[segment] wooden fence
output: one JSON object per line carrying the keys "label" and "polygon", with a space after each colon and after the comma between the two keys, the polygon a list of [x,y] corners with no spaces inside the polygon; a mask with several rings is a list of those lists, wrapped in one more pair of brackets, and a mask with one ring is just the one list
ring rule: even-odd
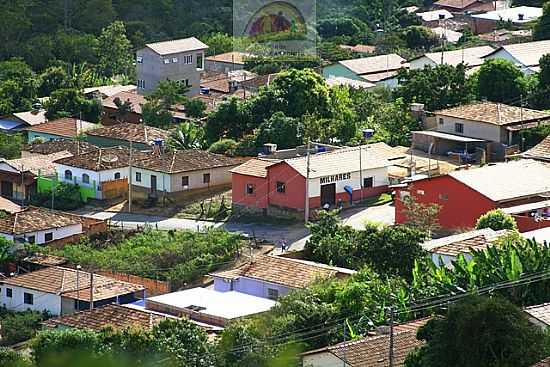
{"label": "wooden fence", "polygon": [[101,186],[102,194],[102,198],[106,200],[123,197],[127,196],[128,190],[128,179],[126,178],[121,179],[103,182]]}
{"label": "wooden fence", "polygon": [[153,296],[165,294],[171,292],[171,286],[169,282],[165,281],[161,281],[143,277],[118,272],[110,271],[99,271],[98,274],[113,278],[118,280],[141,285],[146,288],[147,296]]}

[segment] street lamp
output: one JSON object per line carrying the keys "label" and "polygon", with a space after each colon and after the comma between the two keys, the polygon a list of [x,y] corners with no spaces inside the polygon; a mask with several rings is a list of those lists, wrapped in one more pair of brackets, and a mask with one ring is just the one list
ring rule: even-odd
{"label": "street lamp", "polygon": [[76,268],[76,280],[77,294],[76,307],[76,311],[79,311],[80,300],[79,296],[80,292],[79,283],[79,272],[81,269],[81,265],[77,265]]}
{"label": "street lamp", "polygon": [[373,136],[375,131],[374,129],[366,128],[362,130],[362,141],[360,142],[359,149],[359,165],[360,191],[360,201],[364,200],[363,199],[363,190],[364,182],[363,184],[362,163],[362,142],[370,140]]}

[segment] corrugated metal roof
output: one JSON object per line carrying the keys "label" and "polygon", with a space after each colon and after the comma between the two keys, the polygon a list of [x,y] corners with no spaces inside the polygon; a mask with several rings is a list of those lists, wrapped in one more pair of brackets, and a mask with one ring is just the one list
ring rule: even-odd
{"label": "corrugated metal roof", "polygon": [[358,75],[376,73],[382,72],[388,70],[396,70],[402,68],[406,60],[396,54],[390,54],[386,55],[383,55],[363,58],[346,60],[340,61],[339,63]]}
{"label": "corrugated metal roof", "polygon": [[498,52],[503,50],[507,52],[519,62],[525,66],[538,66],[541,57],[545,55],[550,53],[550,40],[544,40],[542,41],[530,42],[506,45],[503,46],[494,51],[490,54],[485,57],[488,57],[494,55]]}
{"label": "corrugated metal roof", "polygon": [[185,52],[208,49],[209,47],[198,39],[194,37],[189,38],[146,44],[146,46],[155,52],[160,55],[167,55]]}
{"label": "corrugated metal roof", "polygon": [[[495,50],[489,46],[481,46],[479,47],[474,47],[451,51],[447,51],[443,52],[443,64],[455,66],[464,63],[470,67],[482,65],[485,60],[481,59]],[[437,64],[441,64],[442,52],[434,52],[430,53],[427,53],[423,56],[426,57],[432,61]]]}

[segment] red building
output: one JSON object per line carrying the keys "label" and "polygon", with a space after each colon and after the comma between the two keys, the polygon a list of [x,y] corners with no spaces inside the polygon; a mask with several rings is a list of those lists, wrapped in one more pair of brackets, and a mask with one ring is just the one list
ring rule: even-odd
{"label": "red building", "polygon": [[366,146],[342,149],[330,152],[312,154],[310,158],[309,184],[306,190],[307,164],[307,156],[282,160],[253,159],[232,170],[232,195],[233,205],[236,210],[243,210],[272,215],[296,215],[305,212],[307,195],[310,209],[319,208],[327,204],[333,207],[377,195],[388,190],[388,168],[391,164],[388,159],[391,154],[391,148],[381,142]]}
{"label": "red building", "polygon": [[550,203],[548,199],[550,192],[550,168],[543,163],[531,160],[520,160],[512,162],[496,164],[474,169],[455,171],[448,175],[411,181],[396,188],[396,223],[401,224],[407,222],[407,218],[404,212],[404,199],[412,196],[416,202],[426,204],[436,203],[440,205],[439,222],[442,228],[452,230],[474,228],[478,218],[490,210],[500,208],[514,216],[521,232],[543,227],[550,226],[547,213],[550,213]]}

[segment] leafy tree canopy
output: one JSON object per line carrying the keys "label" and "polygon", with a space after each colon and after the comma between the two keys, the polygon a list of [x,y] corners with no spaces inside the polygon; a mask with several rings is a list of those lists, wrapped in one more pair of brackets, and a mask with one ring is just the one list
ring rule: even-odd
{"label": "leafy tree canopy", "polygon": [[476,229],[490,228],[496,231],[501,230],[517,230],[517,224],[514,218],[510,215],[506,213],[499,209],[494,210],[490,211],[480,217],[477,221],[476,225]]}

